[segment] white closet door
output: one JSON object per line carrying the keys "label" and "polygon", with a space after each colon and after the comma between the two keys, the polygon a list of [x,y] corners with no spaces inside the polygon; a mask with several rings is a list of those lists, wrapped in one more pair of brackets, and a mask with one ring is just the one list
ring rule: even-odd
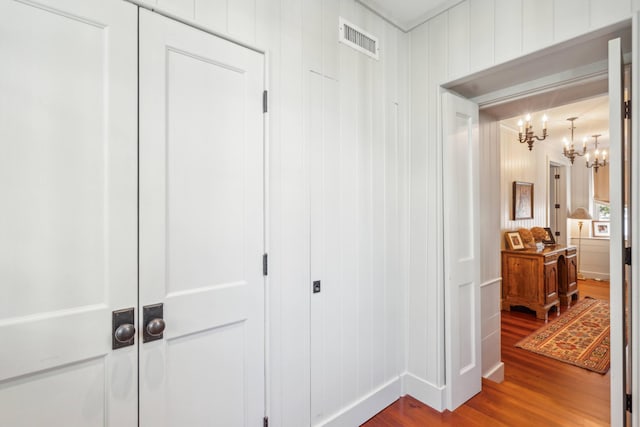
{"label": "white closet door", "polygon": [[136,239],[137,97],[137,16],[136,7],[123,1],[85,0],[48,0],[22,1],[0,0],[0,235],[0,426],[134,426],[137,422],[137,357],[135,345],[112,351],[111,311],[136,305],[137,300]]}
{"label": "white closet door", "polygon": [[264,156],[262,96],[264,84],[262,55],[204,32],[142,9],[140,15],[140,307],[163,303],[164,330],[162,339],[141,344],[140,359],[140,413],[142,426],[261,426],[264,411],[264,280],[262,266],[264,243]]}

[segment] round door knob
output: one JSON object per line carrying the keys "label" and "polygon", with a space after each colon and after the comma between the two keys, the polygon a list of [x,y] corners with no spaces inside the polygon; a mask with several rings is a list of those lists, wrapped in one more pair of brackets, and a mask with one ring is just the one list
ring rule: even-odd
{"label": "round door knob", "polygon": [[166,326],[165,321],[161,318],[155,318],[148,322],[146,326],[146,332],[150,335],[154,337],[160,336],[163,332]]}
{"label": "round door knob", "polygon": [[135,329],[134,325],[130,324],[123,324],[118,327],[114,333],[115,340],[121,343],[127,343],[134,337],[135,333]]}

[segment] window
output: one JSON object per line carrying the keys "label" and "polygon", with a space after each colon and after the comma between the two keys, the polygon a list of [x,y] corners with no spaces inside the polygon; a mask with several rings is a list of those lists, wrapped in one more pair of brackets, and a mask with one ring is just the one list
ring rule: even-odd
{"label": "window", "polygon": [[603,221],[609,221],[610,219],[610,209],[609,204],[596,201],[594,202],[595,208],[595,215],[594,220]]}

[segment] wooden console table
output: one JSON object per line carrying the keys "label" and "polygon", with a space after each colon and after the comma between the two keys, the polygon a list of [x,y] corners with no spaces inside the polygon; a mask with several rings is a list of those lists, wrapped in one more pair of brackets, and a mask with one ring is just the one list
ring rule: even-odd
{"label": "wooden console table", "polygon": [[512,306],[524,306],[535,311],[537,318],[547,320],[550,308],[556,305],[558,315],[560,311],[560,304],[570,306],[572,299],[578,299],[576,247],[546,246],[541,252],[535,249],[513,250],[502,250],[502,301],[501,306],[503,310],[509,311]]}

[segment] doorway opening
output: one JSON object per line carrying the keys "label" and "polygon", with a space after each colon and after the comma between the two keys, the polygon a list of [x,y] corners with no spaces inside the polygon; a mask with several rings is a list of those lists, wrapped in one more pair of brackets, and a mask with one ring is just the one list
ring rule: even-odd
{"label": "doorway opening", "polygon": [[[493,188],[502,188],[500,173],[490,169],[501,161],[500,154],[499,135],[503,129],[500,125],[500,120],[529,112],[544,111],[589,99],[607,92],[608,77],[608,41],[617,38],[622,39],[622,52],[631,53],[631,34],[630,21],[615,26],[494,68],[489,72],[480,73],[448,84],[446,88],[476,102],[481,107],[480,134],[481,163],[480,168],[483,181],[492,183]],[[496,255],[500,251],[503,229],[493,219],[508,215],[509,210],[501,203],[490,204],[481,202],[481,223],[492,224],[493,228],[481,230],[484,250],[487,246],[484,242],[490,240],[495,247]],[[487,257],[482,262],[483,276],[480,281],[485,287],[481,291],[483,295],[501,295],[500,256]],[[484,362],[492,357],[488,339],[491,331],[483,331],[483,371],[486,377],[500,378],[505,374],[498,349],[497,358]],[[483,316],[497,314],[485,312],[485,307],[491,304],[501,306],[493,300],[486,302],[482,300]],[[548,181],[549,171],[544,169],[541,181]],[[572,231],[568,228],[565,235],[569,245]],[[541,214],[549,222],[549,214],[544,210]],[[568,204],[573,202],[568,189]],[[549,68],[541,67],[541,63],[549,64]],[[500,319],[499,307],[496,318]],[[619,398],[612,392],[613,399]],[[623,367],[611,365],[617,369]],[[543,146],[544,142],[535,146]],[[551,163],[546,159],[547,166]]]}

